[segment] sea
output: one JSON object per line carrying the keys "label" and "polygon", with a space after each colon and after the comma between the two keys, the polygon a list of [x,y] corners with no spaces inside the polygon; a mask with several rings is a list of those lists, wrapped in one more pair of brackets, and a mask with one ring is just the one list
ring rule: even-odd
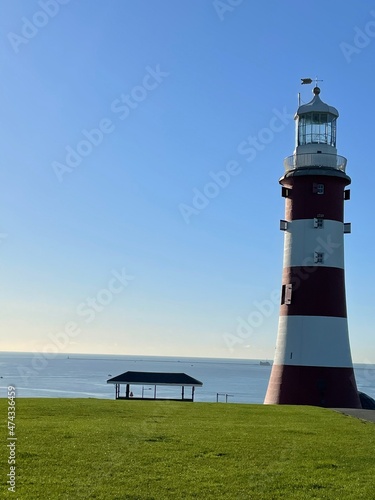
{"label": "sea", "polygon": [[[61,354],[45,355],[37,353],[3,352],[0,356],[0,397],[6,397],[8,386],[15,386],[17,397],[50,398],[87,398],[114,399],[115,385],[107,383],[107,380],[128,371],[172,372],[185,373],[199,380],[203,385],[195,389],[195,402],[221,402],[250,404],[263,403],[273,362],[268,360],[269,365],[265,364],[266,360],[188,357],[133,356],[125,355]],[[359,390],[375,399],[375,364],[354,364],[357,385]],[[131,386],[134,397],[152,398],[154,394],[154,387],[146,386]],[[158,386],[157,397],[180,397],[181,388]]]}

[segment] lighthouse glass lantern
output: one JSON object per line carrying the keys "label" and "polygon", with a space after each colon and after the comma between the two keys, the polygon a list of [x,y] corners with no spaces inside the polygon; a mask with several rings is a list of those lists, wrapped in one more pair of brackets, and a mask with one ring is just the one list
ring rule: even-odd
{"label": "lighthouse glass lantern", "polygon": [[344,223],[344,201],[350,197],[347,187],[352,180],[346,173],[347,159],[337,154],[336,143],[336,126],[339,115],[337,109],[320,100],[320,89],[316,86],[313,90],[314,97],[310,102],[299,106],[295,116],[296,126],[296,143],[294,154],[284,160],[285,172],[279,181],[282,187],[282,195],[285,199],[285,219],[280,222],[280,229],[284,231],[284,251],[279,322],[274,361],[264,404],[297,404],[330,407],[361,407],[354,374],[350,349],[346,303],[344,257],[344,233],[350,232],[350,224]]}
{"label": "lighthouse glass lantern", "polygon": [[296,129],[297,135],[297,146],[300,146],[308,144],[326,144],[330,146],[336,147],[336,116],[330,113],[322,112],[311,112],[300,116],[299,115]]}

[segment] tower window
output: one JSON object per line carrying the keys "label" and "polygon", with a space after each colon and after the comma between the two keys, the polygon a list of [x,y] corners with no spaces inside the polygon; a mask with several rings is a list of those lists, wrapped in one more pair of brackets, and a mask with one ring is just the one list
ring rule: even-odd
{"label": "tower window", "polygon": [[282,285],[281,301],[281,305],[286,304],[284,305],[289,305],[291,304],[292,294],[292,284],[286,284]]}
{"label": "tower window", "polygon": [[280,220],[280,230],[286,231],[288,228],[288,222],[285,220]]}
{"label": "tower window", "polygon": [[314,218],[314,228],[323,228],[323,219],[321,218]]}
{"label": "tower window", "polygon": [[324,194],[324,184],[317,183],[313,183],[313,193],[321,195]]}
{"label": "tower window", "polygon": [[323,263],[324,259],[324,254],[319,252],[314,252],[314,263]]}

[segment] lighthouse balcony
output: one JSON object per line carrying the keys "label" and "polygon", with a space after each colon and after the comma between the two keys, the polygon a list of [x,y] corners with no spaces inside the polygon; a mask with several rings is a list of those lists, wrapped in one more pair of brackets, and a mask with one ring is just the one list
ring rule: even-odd
{"label": "lighthouse balcony", "polygon": [[287,172],[294,169],[305,168],[331,168],[339,170],[345,173],[347,160],[345,157],[338,155],[334,154],[322,153],[304,153],[302,154],[296,154],[288,157],[284,159],[284,163],[285,171]]}

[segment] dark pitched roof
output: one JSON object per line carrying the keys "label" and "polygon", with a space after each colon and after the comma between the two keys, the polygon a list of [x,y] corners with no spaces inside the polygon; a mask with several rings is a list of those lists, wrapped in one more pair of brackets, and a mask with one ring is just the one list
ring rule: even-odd
{"label": "dark pitched roof", "polygon": [[196,379],[184,373],[148,372],[129,371],[107,380],[107,383],[125,383],[143,385],[168,385],[191,386],[201,386],[204,384]]}

